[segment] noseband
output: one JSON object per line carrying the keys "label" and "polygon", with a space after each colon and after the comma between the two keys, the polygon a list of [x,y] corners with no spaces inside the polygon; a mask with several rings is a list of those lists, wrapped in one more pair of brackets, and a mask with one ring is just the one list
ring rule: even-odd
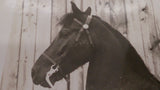
{"label": "noseband", "polygon": [[[78,42],[81,35],[84,30],[88,36],[89,41],[92,46],[93,46],[93,42],[89,31],[88,28],[89,30],[89,25],[92,19],[92,17],[93,16],[89,15],[86,20],[84,24],[80,21],[78,19],[74,18],[74,22],[75,21],[82,26],[78,33],[77,37],[76,37],[75,41]],[[45,78],[50,87],[53,88],[53,86],[49,78],[50,78],[50,76],[57,72],[60,72],[61,70],[60,66],[59,68],[59,64],[60,63],[54,62],[59,60],[54,60],[45,53],[42,54],[42,55],[53,64],[48,72],[47,71],[46,77],[47,78]],[[62,72],[61,73],[61,75],[66,79],[64,80],[69,81]],[[59,59],[65,55],[63,55],[57,58],[55,59]]]}

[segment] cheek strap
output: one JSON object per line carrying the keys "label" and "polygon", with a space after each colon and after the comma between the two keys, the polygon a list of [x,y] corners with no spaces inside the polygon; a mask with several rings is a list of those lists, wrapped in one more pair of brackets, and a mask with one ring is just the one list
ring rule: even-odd
{"label": "cheek strap", "polygon": [[88,37],[90,43],[93,47],[93,41],[91,37],[90,33],[88,29],[89,29],[89,25],[92,19],[92,15],[89,15],[86,20],[84,24],[80,21],[78,19],[74,18],[74,22],[75,21],[82,26],[78,33],[78,34],[75,41],[78,42],[81,35],[83,31],[85,31]]}

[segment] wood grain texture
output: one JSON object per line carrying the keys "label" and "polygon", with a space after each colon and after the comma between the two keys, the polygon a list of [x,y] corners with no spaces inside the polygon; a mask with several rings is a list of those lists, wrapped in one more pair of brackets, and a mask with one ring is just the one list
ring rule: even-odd
{"label": "wood grain texture", "polygon": [[[149,36],[155,39],[153,40],[157,40],[158,39],[159,41],[160,37],[160,17],[159,16],[160,12],[159,7],[160,9],[160,4],[159,6],[160,2],[157,0],[152,1],[154,0],[150,0],[151,5],[152,3],[153,15],[154,19],[155,33],[154,31],[155,36],[153,35]],[[156,64],[154,66],[155,68],[155,72],[156,76],[160,81],[160,45],[159,43],[158,47],[154,48],[156,49],[152,51],[153,56],[154,54],[154,59],[156,60],[152,61]]]}
{"label": "wood grain texture", "polygon": [[117,30],[123,35],[127,38],[127,22],[126,13],[124,0],[110,0],[109,4],[108,2],[110,9],[110,23],[112,26],[113,27]]}
{"label": "wood grain texture", "polygon": [[71,1],[75,3],[80,10],[82,10],[83,5],[82,7],[83,3],[82,5],[83,0],[67,0],[67,8],[66,6],[67,10],[66,8],[67,12],[72,12]]}
{"label": "wood grain texture", "polygon": [[95,8],[96,10],[95,4],[96,6],[96,0],[83,0],[82,3],[82,10],[84,11],[89,7],[91,7],[92,11],[91,13],[92,15],[96,15],[96,11]]}
{"label": "wood grain texture", "polygon": [[141,30],[140,30],[142,34],[141,37],[142,35],[143,42],[144,52],[145,58],[144,63],[145,61],[146,65],[150,70],[153,74],[157,74],[155,72],[155,64],[157,63],[154,63],[154,55],[153,55],[151,50],[150,52],[150,48],[153,42],[154,42],[154,38],[152,38],[153,35],[154,37],[156,33],[154,32],[156,31],[154,21],[153,9],[150,1],[148,0],[147,1],[143,0],[142,1],[138,3],[139,9],[139,17],[138,15],[140,22]]}
{"label": "wood grain texture", "polygon": [[[66,6],[67,8],[66,4],[66,0],[57,0],[59,1],[55,0],[52,0],[51,5],[52,5],[51,12],[52,16],[51,14],[51,42],[52,42],[60,30],[61,28],[61,26],[57,26],[58,23],[63,15],[66,14],[67,11]],[[63,9],[62,7],[63,5]]]}
{"label": "wood grain texture", "polygon": [[[7,10],[9,11],[5,10],[6,15],[5,16],[7,17],[1,20],[5,20],[0,22],[2,23],[1,24],[6,27],[8,27],[5,29],[4,27],[4,29],[8,31],[8,45],[6,45],[6,53],[4,57],[5,61],[3,67],[4,65],[2,73],[2,78],[0,82],[0,90],[17,90],[17,75],[18,77],[17,73],[19,57],[20,40],[21,34],[22,15],[23,4],[23,0],[19,0],[10,2],[8,1],[4,1],[2,0],[2,3],[6,8],[3,9],[9,9]],[[9,21],[7,22],[3,22],[5,21],[6,18]],[[14,5],[10,6],[11,2]],[[1,33],[5,34],[2,32],[1,32]],[[3,64],[2,62],[1,64]],[[3,25],[4,24],[6,25]]]}
{"label": "wood grain texture", "polygon": [[53,89],[44,88],[40,86],[33,85],[31,78],[31,69],[34,63],[55,38],[62,26],[57,25],[61,18],[64,14],[72,11],[70,2],[72,1],[75,2],[78,7],[83,11],[84,11],[90,6],[92,10],[92,15],[98,15],[103,20],[107,22],[125,36],[131,43],[135,48],[140,55],[151,72],[160,80],[160,45],[153,50],[150,50],[150,48],[154,42],[160,38],[160,18],[159,16],[160,12],[159,7],[160,9],[160,4],[159,0],[0,0],[0,12],[3,14],[0,14],[0,31],[2,34],[0,37],[5,37],[5,43],[6,44],[2,44],[4,41],[0,43],[0,49],[2,48],[1,56],[2,62],[0,65],[0,90],[85,90],[86,80],[87,75],[88,63],[80,67],[74,71],[70,75],[70,82],[66,82],[64,79],[56,83]]}
{"label": "wood grain texture", "polygon": [[109,0],[96,0],[95,8],[96,12],[97,17],[98,16],[105,21],[110,24],[110,11]]}
{"label": "wood grain texture", "polygon": [[[0,33],[0,39],[1,37],[0,42],[1,42],[0,47],[1,52],[0,53],[0,59],[1,57],[0,62],[1,62],[0,67],[0,82],[2,78],[1,79],[3,71],[3,70],[5,59],[7,57],[5,57],[7,49],[7,46],[5,45],[8,45],[8,38],[9,40],[8,36],[9,38],[8,32],[10,31],[10,27],[6,27],[9,25],[11,25],[11,23],[8,23],[11,21],[12,13],[8,12],[6,12],[5,8],[8,6],[4,5],[4,0],[2,0],[2,2],[0,4],[0,9],[1,13],[0,16],[0,20],[4,21],[6,17],[7,18],[10,19],[6,22],[0,22],[0,32],[4,32],[2,33]],[[8,18],[6,15],[6,14],[10,15]],[[1,88],[1,83],[0,86]]]}
{"label": "wood grain texture", "polygon": [[31,90],[33,86],[33,84],[29,82],[32,82],[31,75],[31,69],[34,63],[34,54],[35,46],[36,30],[36,24],[35,24],[37,21],[37,0],[24,0],[24,1],[23,18],[21,31],[22,33],[21,38],[20,55],[19,63],[18,63],[19,65],[18,70],[17,74],[18,72],[18,77],[17,90]]}
{"label": "wood grain texture", "polygon": [[139,7],[137,6],[139,2],[136,0],[132,1],[134,0],[125,0],[127,19],[128,35],[127,34],[128,38],[128,39],[135,48],[140,55],[143,59],[144,60],[145,60],[144,51],[143,42],[140,23],[140,18],[138,17],[139,15]]}

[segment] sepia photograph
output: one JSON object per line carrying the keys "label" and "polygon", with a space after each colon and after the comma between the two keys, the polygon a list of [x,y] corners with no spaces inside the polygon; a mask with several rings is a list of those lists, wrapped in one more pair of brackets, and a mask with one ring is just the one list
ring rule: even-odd
{"label": "sepia photograph", "polygon": [[0,90],[160,90],[160,0],[0,0]]}

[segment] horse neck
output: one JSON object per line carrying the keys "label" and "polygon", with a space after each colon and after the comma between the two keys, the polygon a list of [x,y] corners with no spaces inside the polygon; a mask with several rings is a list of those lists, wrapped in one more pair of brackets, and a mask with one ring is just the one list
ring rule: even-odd
{"label": "horse neck", "polygon": [[[95,56],[94,56],[93,60],[90,61],[88,72],[88,78],[87,82],[90,83],[103,84],[103,82],[112,82],[108,79],[111,79],[113,83],[114,82],[119,81],[120,77],[122,73],[123,67],[125,63],[124,59],[126,57],[124,56],[127,51],[123,50],[122,47],[121,43],[119,41],[114,35],[111,31],[107,30],[106,27],[101,24],[99,24],[99,26],[98,24],[94,30],[95,35],[94,40],[95,48],[96,48],[95,52]],[[96,77],[99,76],[101,77]],[[102,86],[101,84],[100,86]],[[106,81],[107,80],[109,81]]]}

